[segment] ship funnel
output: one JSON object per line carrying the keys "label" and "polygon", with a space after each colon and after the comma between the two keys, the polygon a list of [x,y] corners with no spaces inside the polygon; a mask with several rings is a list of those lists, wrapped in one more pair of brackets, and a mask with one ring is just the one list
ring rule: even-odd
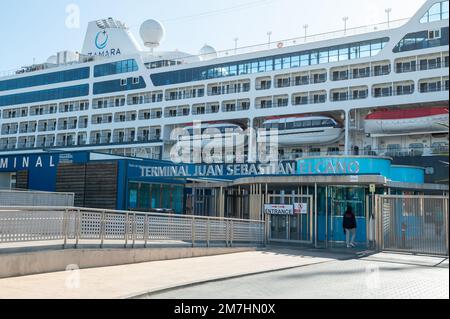
{"label": "ship funnel", "polygon": [[82,52],[83,55],[107,56],[126,55],[137,54],[141,50],[138,43],[126,25],[119,21],[111,18],[100,20],[89,22],[87,30]]}

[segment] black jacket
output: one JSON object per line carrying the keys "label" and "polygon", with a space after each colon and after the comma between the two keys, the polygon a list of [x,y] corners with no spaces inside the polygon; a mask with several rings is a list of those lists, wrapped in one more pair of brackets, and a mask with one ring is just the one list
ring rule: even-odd
{"label": "black jacket", "polygon": [[347,211],[344,216],[343,223],[343,228],[346,229],[353,229],[357,228],[356,219],[355,215],[351,212]]}

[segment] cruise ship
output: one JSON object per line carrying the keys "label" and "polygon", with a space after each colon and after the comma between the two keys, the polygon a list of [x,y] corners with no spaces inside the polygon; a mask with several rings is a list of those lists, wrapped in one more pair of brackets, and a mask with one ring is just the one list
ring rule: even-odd
{"label": "cruise ship", "polygon": [[123,22],[110,18],[90,22],[81,52],[62,51],[51,57],[44,63],[34,64],[0,77],[0,155],[7,155],[59,151],[91,151],[115,155],[160,160],[168,160],[174,143],[170,138],[173,129],[192,126],[193,122],[200,121],[209,127],[232,127],[262,129],[277,127],[280,137],[279,153],[282,160],[294,160],[306,156],[350,155],[388,156],[420,165],[422,159],[448,154],[449,140],[448,128],[449,48],[448,1],[428,0],[413,17],[396,26],[394,22],[383,24],[366,32],[348,30],[319,37],[304,37],[257,46],[217,52],[207,44],[196,55],[179,51],[163,52],[156,51],[164,35],[164,27],[156,20],[145,21],[140,28],[140,42]]}

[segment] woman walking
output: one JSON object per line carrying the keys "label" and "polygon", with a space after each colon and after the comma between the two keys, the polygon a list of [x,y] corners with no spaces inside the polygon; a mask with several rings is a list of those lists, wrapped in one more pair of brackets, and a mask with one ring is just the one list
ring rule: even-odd
{"label": "woman walking", "polygon": [[344,215],[343,224],[344,232],[346,235],[346,242],[347,248],[355,247],[356,231],[357,226],[356,222],[356,218],[352,210],[352,206],[348,206],[346,211]]}

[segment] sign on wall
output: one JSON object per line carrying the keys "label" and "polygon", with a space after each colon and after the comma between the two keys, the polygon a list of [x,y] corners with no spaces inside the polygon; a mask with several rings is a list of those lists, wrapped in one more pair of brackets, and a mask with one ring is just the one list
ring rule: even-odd
{"label": "sign on wall", "polygon": [[294,203],[294,214],[308,215],[308,204],[306,203]]}
{"label": "sign on wall", "polygon": [[274,215],[294,215],[294,206],[292,205],[276,204],[278,205],[271,204],[267,204],[265,205],[264,206],[264,212],[265,214]]}

